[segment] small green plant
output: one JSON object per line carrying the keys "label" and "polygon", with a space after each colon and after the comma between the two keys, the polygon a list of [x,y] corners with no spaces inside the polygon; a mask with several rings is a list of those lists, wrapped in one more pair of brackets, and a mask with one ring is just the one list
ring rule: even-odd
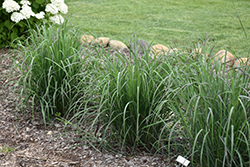
{"label": "small green plant", "polygon": [[4,153],[8,153],[12,152],[15,148],[14,147],[10,147],[6,144],[4,145],[0,145],[0,152]]}

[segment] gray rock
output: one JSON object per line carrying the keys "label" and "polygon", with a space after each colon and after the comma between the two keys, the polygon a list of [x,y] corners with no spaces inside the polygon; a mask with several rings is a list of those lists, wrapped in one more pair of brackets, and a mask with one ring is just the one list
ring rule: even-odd
{"label": "gray rock", "polygon": [[131,44],[131,49],[135,54],[136,52],[136,51],[140,54],[141,54],[146,50],[148,49],[149,45],[149,43],[147,41],[140,39],[139,38],[136,42]]}

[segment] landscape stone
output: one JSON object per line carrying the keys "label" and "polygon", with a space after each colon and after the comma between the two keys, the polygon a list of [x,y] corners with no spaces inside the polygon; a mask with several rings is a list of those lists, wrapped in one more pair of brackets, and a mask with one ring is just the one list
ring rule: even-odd
{"label": "landscape stone", "polygon": [[169,51],[168,47],[165,46],[161,44],[157,44],[153,46],[152,45],[151,52],[153,55],[153,59],[156,55],[156,57],[161,54],[163,54]]}
{"label": "landscape stone", "polygon": [[115,49],[119,50],[123,49],[128,48],[123,42],[116,40],[110,40],[109,45],[111,47]]}
{"label": "landscape stone", "polygon": [[214,59],[217,61],[218,60],[223,63],[225,62],[225,56],[226,58],[226,63],[227,65],[232,67],[233,66],[235,61],[235,57],[228,51],[224,50],[221,50],[214,55]]}
{"label": "landscape stone", "polygon": [[81,38],[81,43],[84,44],[92,44],[96,42],[96,39],[91,35],[82,35]]}
{"label": "landscape stone", "polygon": [[108,46],[110,41],[110,38],[106,37],[100,37],[97,39],[97,43],[103,46],[104,48]]}
{"label": "landscape stone", "polygon": [[[139,39],[135,42],[137,43],[132,43],[131,46],[131,50],[135,53],[137,49],[138,53],[142,54],[144,51],[148,49],[149,45],[150,44],[146,41],[141,39]],[[135,48],[136,46],[136,50]]]}
{"label": "landscape stone", "polygon": [[238,67],[243,66],[247,63],[247,67],[248,66],[250,65],[250,60],[247,59],[249,58],[240,58],[236,60],[235,59],[234,67]]}

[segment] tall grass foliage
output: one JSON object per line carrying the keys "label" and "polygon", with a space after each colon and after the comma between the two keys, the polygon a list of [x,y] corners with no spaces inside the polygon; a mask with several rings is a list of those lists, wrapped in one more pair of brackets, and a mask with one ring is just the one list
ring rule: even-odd
{"label": "tall grass foliage", "polygon": [[32,100],[32,108],[37,111],[41,111],[44,122],[52,116],[64,116],[72,114],[77,111],[77,105],[84,96],[84,91],[88,75],[84,70],[83,61],[81,57],[81,48],[79,40],[79,35],[73,27],[67,28],[66,23],[62,26],[42,26],[30,32],[31,36],[26,41],[25,45],[20,45],[21,49],[21,55],[18,59],[19,64],[16,64],[21,74],[18,83],[21,87],[20,98],[20,105]]}
{"label": "tall grass foliage", "polygon": [[[168,102],[172,99],[175,92],[175,86],[173,83],[174,73],[172,67],[177,62],[175,58],[167,57],[162,55],[152,60],[150,50],[144,50],[143,56],[136,52],[129,52],[129,54],[123,54],[119,52],[116,52],[112,55],[108,55],[101,57],[102,64],[102,68],[97,68],[96,70],[100,87],[98,90],[98,100],[100,103],[99,114],[99,118],[102,125],[97,132],[101,133],[102,138],[101,145],[114,149],[119,146],[120,151],[133,152],[136,148],[141,147],[149,151],[160,151],[165,145],[163,144],[169,136],[170,132],[174,125],[172,115],[172,111],[168,109]],[[169,61],[164,61],[165,58]]]}
{"label": "tall grass foliage", "polygon": [[202,166],[249,166],[250,154],[250,150],[249,143],[250,139],[249,134],[250,130],[249,121],[250,99],[249,93],[250,87],[250,78],[246,74],[249,69],[245,69],[245,73],[239,70],[230,69],[218,62],[211,66],[212,57],[207,64],[205,55],[202,55],[197,62],[193,62],[190,70],[186,72],[186,79],[182,80],[183,89],[181,89],[177,96],[179,100],[172,104],[172,110],[180,119],[181,125],[183,128],[183,138],[189,139],[188,145],[191,145],[191,149],[187,150],[186,154],[191,161],[193,166],[199,165]]}

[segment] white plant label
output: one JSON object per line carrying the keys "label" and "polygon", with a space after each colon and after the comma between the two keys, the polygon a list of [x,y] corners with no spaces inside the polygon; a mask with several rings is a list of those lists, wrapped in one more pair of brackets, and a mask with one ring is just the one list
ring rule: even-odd
{"label": "white plant label", "polygon": [[188,166],[190,162],[190,161],[179,155],[176,160],[178,162],[185,166]]}

